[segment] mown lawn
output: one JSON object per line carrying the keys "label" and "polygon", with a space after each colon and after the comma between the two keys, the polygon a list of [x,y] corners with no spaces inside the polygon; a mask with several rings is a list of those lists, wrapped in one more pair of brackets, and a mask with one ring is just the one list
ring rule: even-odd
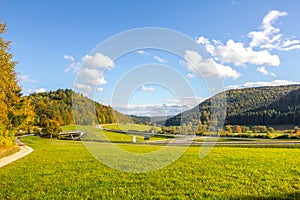
{"label": "mown lawn", "polygon": [[[300,148],[258,148],[236,147],[216,147],[203,159],[198,158],[200,147],[190,147],[183,156],[172,164],[158,171],[147,173],[138,174],[121,172],[110,168],[97,161],[84,147],[80,141],[69,141],[50,139],[41,139],[37,137],[27,137],[22,139],[26,144],[34,148],[34,152],[22,159],[0,169],[0,199],[201,199],[205,198],[212,199],[300,199]],[[134,148],[138,151],[143,151],[149,147],[141,145],[120,144],[127,148]],[[151,146],[150,149],[159,148]]]}
{"label": "mown lawn", "polygon": [[[80,126],[82,125],[76,126],[71,126],[64,126],[62,127],[63,131],[81,130],[85,130],[89,131],[83,138],[86,142],[87,140],[94,141],[102,141],[121,142],[131,142],[133,141],[133,137],[134,135],[111,132],[99,129],[100,128],[94,128],[90,126]],[[144,137],[140,135],[135,135],[137,143],[138,142],[144,142]],[[151,137],[150,140],[161,140],[165,138]],[[141,126],[142,127],[145,125],[137,125],[137,127]]]}
{"label": "mown lawn", "polygon": [[119,130],[123,130],[126,131],[130,130],[141,131],[149,131],[152,127],[152,126],[140,124],[132,124],[124,123],[120,123],[118,124],[111,124],[103,125],[104,128]]}

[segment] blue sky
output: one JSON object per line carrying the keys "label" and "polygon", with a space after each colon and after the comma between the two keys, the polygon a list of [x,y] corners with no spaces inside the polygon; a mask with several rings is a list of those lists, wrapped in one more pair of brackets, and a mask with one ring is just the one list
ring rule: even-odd
{"label": "blue sky", "polygon": [[[2,0],[1,20],[8,24],[8,33],[2,36],[6,39],[13,41],[11,48],[15,60],[19,62],[16,68],[25,94],[33,92],[55,90],[59,88],[73,88],[80,91],[89,89],[85,84],[78,85],[76,77],[80,66],[85,61],[93,61],[95,55],[88,56],[97,45],[114,35],[131,29],[147,27],[160,27],[174,30],[184,34],[196,42],[210,54],[213,62],[218,70],[225,89],[267,85],[276,85],[300,83],[299,77],[300,71],[300,23],[300,2],[296,0],[284,1],[225,0],[221,1],[157,1],[73,1],[69,0],[57,1],[28,1]],[[147,63],[164,64],[177,71],[191,86],[195,92],[194,96],[176,96],[169,88],[156,84],[139,85],[132,93],[129,100],[129,104],[118,107],[120,111],[131,114],[150,115],[172,114],[192,107],[200,101],[212,95],[206,85],[204,78],[194,74],[193,67],[205,69],[196,52],[187,50],[182,58],[170,53],[155,49],[142,49],[122,56],[106,66],[107,70],[99,79],[93,98],[104,104],[112,104],[112,96],[117,84],[124,75],[136,67]],[[99,54],[98,61],[103,62],[110,62],[110,57],[104,54]],[[184,106],[177,106],[179,98]]]}

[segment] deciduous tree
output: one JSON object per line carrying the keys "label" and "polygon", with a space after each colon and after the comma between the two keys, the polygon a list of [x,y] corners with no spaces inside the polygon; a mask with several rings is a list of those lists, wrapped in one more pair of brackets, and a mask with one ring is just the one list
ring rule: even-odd
{"label": "deciduous tree", "polygon": [[[15,67],[16,63],[12,59],[12,55],[9,51],[10,42],[6,41],[0,36],[0,145],[5,145],[9,146],[14,144],[15,136],[19,129],[24,128],[26,130],[28,125],[32,123],[34,115],[32,111],[33,110],[27,100],[27,98],[22,96],[21,92],[21,88],[18,84],[17,75],[15,71]],[[0,34],[4,34],[6,31],[6,25],[0,21]]]}

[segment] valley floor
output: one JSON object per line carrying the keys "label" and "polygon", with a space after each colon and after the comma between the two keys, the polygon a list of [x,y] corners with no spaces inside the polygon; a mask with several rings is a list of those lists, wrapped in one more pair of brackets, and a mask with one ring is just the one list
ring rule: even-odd
{"label": "valley floor", "polygon": [[[204,158],[199,158],[200,147],[189,147],[184,154],[170,165],[158,171],[143,173],[127,173],[110,168],[102,164],[91,155],[80,141],[70,141],[50,139],[43,139],[36,137],[26,137],[21,140],[34,149],[31,154],[0,169],[0,199],[300,199],[300,148],[259,148],[237,147],[214,147],[210,153]],[[160,146],[130,144],[118,144],[118,147],[130,151],[145,152],[154,150]]]}

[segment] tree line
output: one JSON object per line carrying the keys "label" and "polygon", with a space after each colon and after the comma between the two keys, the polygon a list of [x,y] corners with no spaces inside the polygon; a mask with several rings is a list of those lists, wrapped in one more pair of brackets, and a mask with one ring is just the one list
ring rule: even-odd
{"label": "tree line", "polygon": [[[229,90],[215,96],[201,103],[193,109],[186,111],[168,119],[166,121],[163,125],[168,126],[178,126],[183,123],[187,123],[192,122],[195,126],[200,120],[202,124],[212,124],[215,126],[222,126],[225,121],[225,125],[243,125],[247,126],[260,125],[266,126],[287,124],[294,125],[300,125],[300,85],[289,85],[287,86],[279,86],[252,88]],[[217,100],[225,93],[226,99],[226,105],[226,109],[222,109],[225,105],[222,105],[222,101]],[[213,118],[211,115],[211,109],[215,110]],[[212,100],[215,103],[212,105]]]}

